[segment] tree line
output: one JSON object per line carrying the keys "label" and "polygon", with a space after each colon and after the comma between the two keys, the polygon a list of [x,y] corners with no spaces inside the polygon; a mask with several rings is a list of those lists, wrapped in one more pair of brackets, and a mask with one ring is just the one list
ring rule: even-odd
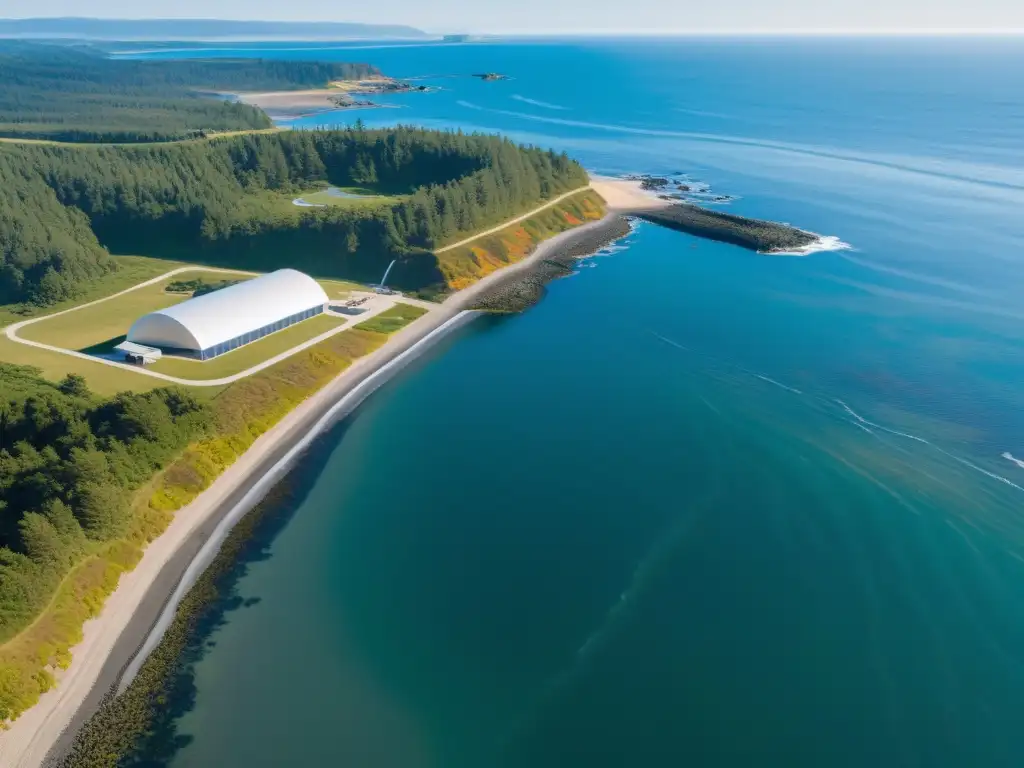
{"label": "tree line", "polygon": [[[418,290],[444,284],[432,249],[536,206],[540,202],[586,183],[586,172],[566,155],[519,145],[497,136],[405,128],[368,130],[358,126],[344,130],[249,134],[202,142],[144,146],[69,147],[44,145],[0,146],[0,302],[28,301],[43,305],[68,298],[115,266],[106,251],[149,254],[259,270],[288,265],[321,275],[366,280],[378,279],[392,257],[400,260],[392,274],[395,286]],[[373,188],[376,192],[398,196],[382,206],[300,208],[291,204],[291,196],[323,182]]]}
{"label": "tree line", "polygon": [[0,642],[8,639],[12,630],[22,626],[43,608],[61,579],[95,544],[122,536],[131,520],[130,494],[181,452],[191,440],[204,433],[210,420],[209,407],[183,388],[158,389],[145,393],[123,393],[105,400],[92,394],[81,376],[70,374],[58,384],[41,379],[34,369],[0,363],[0,541]]}
{"label": "tree line", "polygon": [[326,87],[333,80],[360,79],[381,74],[374,66],[356,63],[246,59],[142,60],[113,59],[79,48],[0,40],[0,136],[79,142],[146,142],[188,138],[205,132],[267,128],[273,125],[267,116],[255,107],[214,97],[218,91],[273,90]]}

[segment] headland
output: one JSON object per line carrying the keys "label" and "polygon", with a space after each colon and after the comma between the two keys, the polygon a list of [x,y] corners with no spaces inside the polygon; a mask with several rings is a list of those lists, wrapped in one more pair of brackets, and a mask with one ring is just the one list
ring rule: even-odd
{"label": "headland", "polygon": [[637,180],[592,177],[588,186],[608,203],[606,215],[543,241],[518,262],[490,274],[447,297],[444,302],[393,335],[386,345],[356,360],[335,379],[301,403],[264,434],[188,505],[179,510],[167,530],[149,545],[137,567],[122,576],[115,592],[108,598],[99,617],[86,623],[83,640],[74,650],[74,659],[56,687],[43,695],[38,704],[21,715],[0,738],[0,763],[24,766],[55,765],[76,746],[76,735],[104,703],[126,686],[161,639],[185,593],[215,556],[220,543],[234,524],[259,503],[307,445],[319,433],[356,408],[372,392],[430,346],[475,316],[474,310],[511,313],[526,308],[543,296],[545,283],[573,272],[575,262],[630,232],[630,216],[658,222],[673,222],[678,205],[659,197]]}
{"label": "headland", "polygon": [[[400,370],[405,364],[475,315],[468,311],[493,284],[536,263],[565,243],[557,238],[543,244],[521,262],[486,277],[447,298],[444,302],[393,335],[386,345],[354,361],[342,374],[297,406],[259,438],[204,491],[177,512],[167,530],[148,546],[136,568],[123,574],[98,617],[85,623],[83,641],[74,647],[73,662],[61,673],[57,686],[47,692],[0,735],[0,765],[33,766],[55,764],[74,742],[75,735],[120,681],[130,662],[145,645],[150,650],[161,638],[151,632],[164,615],[172,614],[181,595],[200,566],[215,554],[217,537],[223,537],[233,523],[259,502],[312,437],[354,409],[366,396]],[[577,227],[583,231],[597,229],[617,214],[610,213],[604,219]]]}

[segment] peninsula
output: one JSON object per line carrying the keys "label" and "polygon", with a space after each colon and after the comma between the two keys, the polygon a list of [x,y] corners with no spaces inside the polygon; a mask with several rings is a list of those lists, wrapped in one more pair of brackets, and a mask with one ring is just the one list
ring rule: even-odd
{"label": "peninsula", "polygon": [[[472,310],[516,311],[538,299],[547,281],[572,272],[574,261],[629,231],[631,215],[718,239],[784,245],[775,224],[680,208],[634,180],[591,177],[569,156],[491,136],[409,128],[276,131],[262,107],[203,98],[198,91],[363,93],[370,86],[382,93],[408,87],[363,64],[240,61],[116,62],[78,51],[27,45],[13,52],[0,46],[0,73],[18,72],[16,92],[0,93],[0,242],[9,244],[0,255],[0,380],[5,388],[0,536],[0,764],[29,767],[55,760],[74,767],[129,757],[174,684],[181,643],[211,599],[197,580],[234,524],[259,502],[314,436],[343,416],[423,349],[474,316]],[[360,321],[321,305],[317,315],[207,361],[163,360],[159,371],[139,370],[102,356],[123,339],[135,317],[182,301],[181,291],[204,290],[201,272],[218,272],[219,280],[241,280],[286,266],[306,272],[347,309],[374,306]],[[61,69],[89,68],[91,81],[49,76]],[[155,81],[169,84],[154,101],[143,98]],[[19,104],[44,104],[27,122]],[[315,207],[293,202],[316,196]]]}
{"label": "peninsula", "polygon": [[[57,655],[42,672],[56,688],[11,722],[0,736],[0,762],[28,766],[41,765],[47,756],[127,753],[142,722],[124,719],[128,712],[115,708],[118,701],[132,702],[132,718],[145,713],[132,690],[152,693],[151,685],[170,682],[149,672],[126,689],[127,699],[104,697],[110,687],[119,682],[124,665],[149,636],[149,630],[180,583],[185,570],[212,537],[219,536],[260,499],[313,435],[353,408],[407,359],[471,317],[465,310],[506,272],[494,269],[426,311],[400,304],[398,322],[374,320],[338,334],[254,377],[232,384],[207,407],[189,396],[175,408],[185,407],[164,450],[169,462],[156,485],[131,492],[150,512],[140,519],[111,518],[109,525],[134,527],[141,524],[152,542],[115,570],[117,587],[98,615],[86,624],[84,638],[73,649],[57,646]],[[598,191],[612,199],[659,203],[635,191],[633,182],[596,182],[592,185],[584,184],[480,235],[480,241],[460,242],[437,256],[458,258],[461,251],[493,237],[521,237],[527,229],[551,235],[560,227],[588,231],[598,230],[619,214],[606,211]],[[65,392],[90,408],[106,407],[88,392],[88,379],[72,377],[60,385],[47,385],[22,369],[8,371],[0,364],[0,373],[16,384],[17,392]],[[567,241],[553,236],[544,242],[530,244],[508,269],[525,272],[550,257],[558,257]],[[31,646],[32,634],[9,635],[0,649],[0,665],[14,675],[31,661],[19,655]],[[229,443],[234,454],[226,464],[209,464],[206,455],[223,452]],[[16,701],[4,701],[5,711],[14,716]],[[248,426],[256,421],[267,425],[262,433]],[[214,424],[214,433],[205,433],[199,423]],[[87,721],[89,725],[78,740],[73,737]],[[130,514],[122,501],[117,502],[119,513]],[[89,528],[102,544],[101,528]],[[33,616],[23,605],[22,623]],[[256,395],[267,387],[287,389]],[[102,704],[100,718],[89,718]],[[71,561],[72,551],[65,552],[63,563]],[[172,616],[179,597],[169,605]]]}
{"label": "peninsula", "polygon": [[394,94],[412,92],[427,92],[431,90],[428,86],[416,85],[381,75],[368,78],[330,81],[325,88],[298,90],[282,90],[259,92],[237,92],[230,94],[240,102],[258,108],[270,116],[279,119],[302,116],[303,117],[330,111],[360,108],[378,108],[382,105],[370,100],[356,97],[377,94]]}

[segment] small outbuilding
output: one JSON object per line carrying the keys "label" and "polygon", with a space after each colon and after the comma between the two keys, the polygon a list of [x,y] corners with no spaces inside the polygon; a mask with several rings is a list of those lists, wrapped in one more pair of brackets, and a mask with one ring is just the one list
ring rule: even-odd
{"label": "small outbuilding", "polygon": [[165,352],[207,360],[314,316],[323,312],[329,300],[323,288],[309,276],[292,269],[281,269],[180,303],[145,315],[132,325],[127,335],[128,342],[156,348]]}
{"label": "small outbuilding", "polygon": [[126,361],[133,364],[142,365],[150,364],[160,359],[162,355],[161,350],[156,348],[142,345],[128,341],[115,345],[114,349],[123,354]]}

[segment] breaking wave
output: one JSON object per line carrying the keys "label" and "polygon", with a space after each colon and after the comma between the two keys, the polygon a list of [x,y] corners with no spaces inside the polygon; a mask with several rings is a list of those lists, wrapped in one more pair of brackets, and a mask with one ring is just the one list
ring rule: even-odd
{"label": "breaking wave", "polygon": [[802,256],[820,252],[852,250],[852,246],[839,238],[834,236],[817,236],[816,240],[805,246],[785,251],[772,251],[771,255],[791,255]]}

